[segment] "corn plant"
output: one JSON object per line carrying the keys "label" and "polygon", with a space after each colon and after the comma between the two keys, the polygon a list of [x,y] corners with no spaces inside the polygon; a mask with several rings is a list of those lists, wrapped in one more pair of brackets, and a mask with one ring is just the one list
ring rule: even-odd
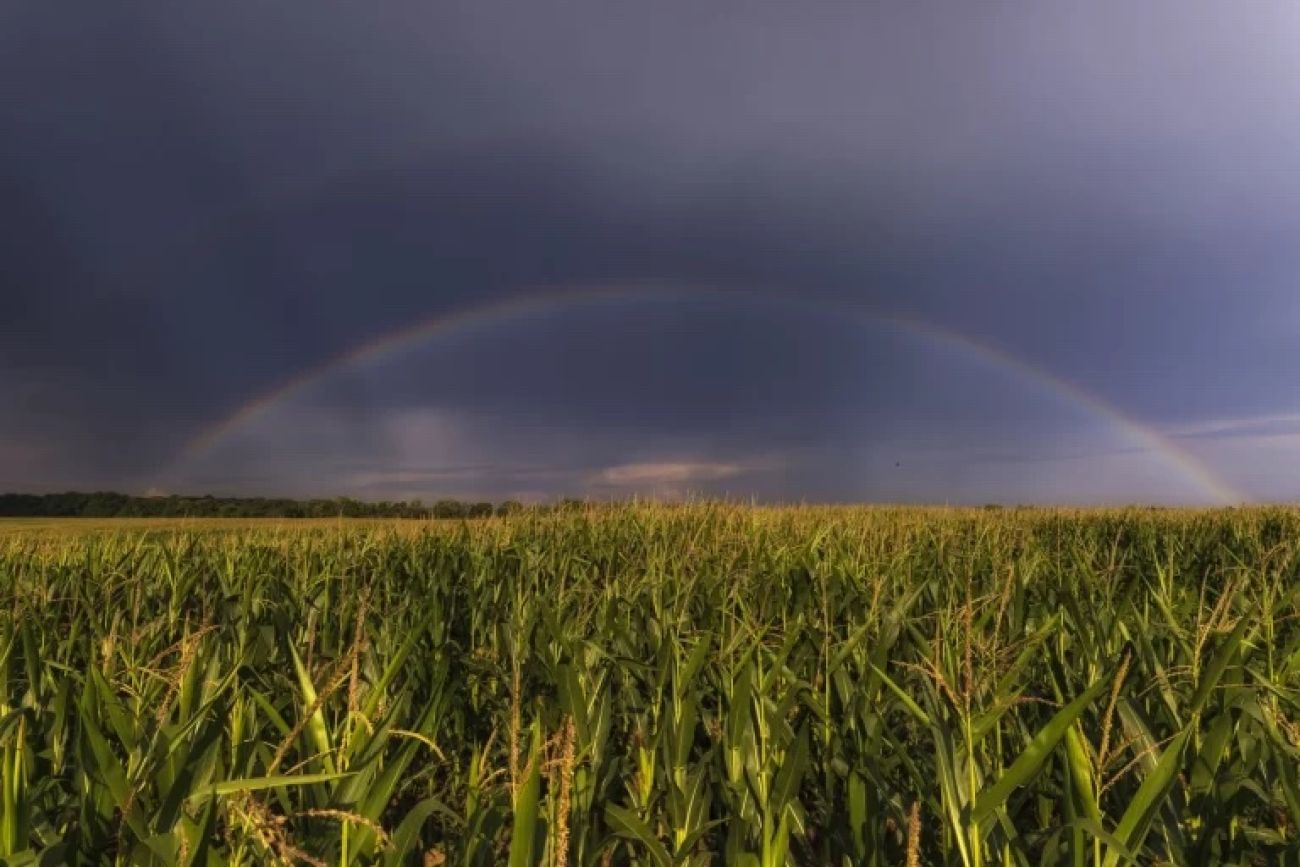
{"label": "corn plant", "polygon": [[1300,513],[1290,510],[1003,510],[749,507],[699,503],[532,510],[481,522],[55,525],[0,535],[0,865],[562,865],[1001,865],[1300,864]]}

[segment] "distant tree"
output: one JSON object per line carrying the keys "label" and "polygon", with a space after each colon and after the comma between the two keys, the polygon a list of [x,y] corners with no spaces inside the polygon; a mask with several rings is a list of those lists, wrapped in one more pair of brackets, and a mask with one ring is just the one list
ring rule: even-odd
{"label": "distant tree", "polygon": [[139,497],[110,491],[91,492],[65,492],[45,494],[0,493],[0,516],[15,517],[271,517],[297,518],[356,517],[426,519],[432,517],[460,519],[486,517],[493,514],[513,511],[521,507],[516,502],[497,507],[488,502],[465,503],[450,499],[440,500],[431,507],[419,500],[367,502],[345,497],[296,500],[290,498],[189,496],[172,495]]}
{"label": "distant tree", "polygon": [[445,499],[436,502],[432,508],[432,517],[440,519],[457,519],[467,517],[468,510],[465,504],[455,500]]}

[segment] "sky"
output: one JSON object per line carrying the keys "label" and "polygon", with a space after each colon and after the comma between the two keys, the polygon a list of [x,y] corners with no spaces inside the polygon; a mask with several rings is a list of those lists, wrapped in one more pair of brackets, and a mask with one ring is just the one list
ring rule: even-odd
{"label": "sky", "polygon": [[76,12],[34,0],[0,6],[0,490],[319,495],[380,499],[728,496],[773,501],[984,503],[1219,503],[1300,499],[1300,7],[1290,2],[1009,3],[637,2],[268,2],[83,4]]}

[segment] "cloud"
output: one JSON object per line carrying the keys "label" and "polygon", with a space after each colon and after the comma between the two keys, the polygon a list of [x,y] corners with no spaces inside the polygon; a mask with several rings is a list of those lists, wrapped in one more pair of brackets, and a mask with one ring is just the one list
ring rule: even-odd
{"label": "cloud", "polygon": [[572,479],[575,471],[561,467],[532,466],[508,464],[469,464],[438,467],[409,467],[364,471],[343,477],[343,483],[350,489],[366,491],[419,490],[422,486],[427,490],[434,490],[452,483],[463,485],[498,485],[509,480],[530,480],[563,483]]}
{"label": "cloud", "polygon": [[669,484],[674,485],[711,482],[742,475],[747,469],[737,464],[716,463],[660,462],[656,463],[633,463],[608,467],[601,471],[594,481],[598,484],[620,487],[633,487]]}
{"label": "cloud", "polygon": [[1300,433],[1300,413],[1279,413],[1227,418],[1212,419],[1180,426],[1170,430],[1168,435],[1181,439],[1226,439],[1268,437],[1286,437]]}
{"label": "cloud", "polygon": [[[0,117],[0,322],[0,475],[8,486],[147,487],[190,439],[254,398],[398,327],[537,287],[642,282],[772,289],[916,316],[1001,346],[1150,424],[1202,422],[1172,436],[1267,478],[1285,457],[1280,439],[1266,459],[1245,438],[1289,433],[1289,418],[1234,417],[1286,410],[1300,356],[1295,333],[1300,134],[1292,45],[1299,7],[1256,5],[1229,18],[1195,2],[943,11],[889,4],[744,4],[701,18],[689,3],[611,4],[582,0],[545,11],[510,0],[451,5],[399,0],[379,15],[348,5],[233,1],[201,10],[101,8],[70,19],[36,3],[6,21],[0,76],[19,85]],[[351,373],[331,386],[337,414],[253,429],[166,488],[236,492],[611,491],[637,485],[759,487],[775,496],[941,498],[952,493],[952,472],[997,447],[1014,457],[988,470],[975,497],[1070,495],[1077,482],[1049,471],[1058,454],[1107,450],[1115,432],[1093,424],[1076,436],[1068,409],[984,381],[984,367],[924,356],[885,335],[837,335],[817,322],[694,308],[600,319],[575,311],[455,339],[387,379]],[[749,456],[861,442],[880,455],[878,477],[827,457],[825,471],[726,474],[671,466],[748,466]],[[1112,472],[1095,475],[1135,498],[1172,489],[1162,477],[1144,488]],[[447,410],[409,418],[389,411],[408,404]],[[913,454],[933,440],[953,457]],[[559,468],[547,479],[527,474],[533,464]]]}

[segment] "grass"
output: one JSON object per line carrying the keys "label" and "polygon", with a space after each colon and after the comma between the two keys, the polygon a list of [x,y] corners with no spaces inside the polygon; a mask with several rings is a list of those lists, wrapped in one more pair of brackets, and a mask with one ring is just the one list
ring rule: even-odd
{"label": "grass", "polygon": [[1300,864],[1300,513],[1285,510],[1173,511],[759,509],[703,504],[686,507],[618,507],[463,523],[215,522],[178,525],[21,524],[0,534],[0,859],[6,864],[392,864],[523,865],[816,864]]}

